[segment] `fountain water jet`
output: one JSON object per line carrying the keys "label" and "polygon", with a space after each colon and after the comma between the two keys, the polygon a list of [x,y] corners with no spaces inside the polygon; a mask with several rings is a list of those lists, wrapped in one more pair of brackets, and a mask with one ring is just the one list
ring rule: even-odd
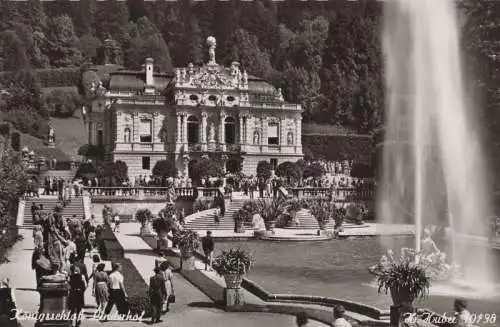
{"label": "fountain water jet", "polygon": [[[474,236],[487,236],[487,220],[491,215],[483,157],[473,111],[467,108],[462,72],[459,42],[459,27],[454,0],[393,0],[385,3],[385,27],[383,37],[386,66],[386,114],[385,137],[381,182],[379,189],[377,215],[386,223],[413,222],[416,226],[416,250],[421,248],[421,232],[424,225],[448,225],[450,230],[448,239],[450,259],[462,267],[463,279],[467,285],[474,285],[475,289],[492,286],[492,269],[488,264],[488,247],[471,248],[467,243]],[[385,240],[385,248],[392,248],[391,240]]]}

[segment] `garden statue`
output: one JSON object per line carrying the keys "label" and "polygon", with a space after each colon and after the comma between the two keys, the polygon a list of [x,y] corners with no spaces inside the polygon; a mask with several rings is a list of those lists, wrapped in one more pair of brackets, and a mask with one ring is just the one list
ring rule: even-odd
{"label": "garden statue", "polygon": [[252,218],[252,224],[254,231],[262,231],[266,230],[265,224],[263,218],[258,214],[254,214]]}
{"label": "garden statue", "polygon": [[259,133],[260,132],[256,131],[255,130],[254,135],[253,141],[254,145],[258,145],[259,143]]}
{"label": "garden statue", "polygon": [[169,181],[167,193],[167,202],[170,203],[174,203],[176,199],[176,195],[175,188],[173,181]]}
{"label": "garden statue", "polygon": [[421,244],[421,255],[428,255],[441,252],[436,245],[434,241],[431,236],[432,233],[428,227],[427,227],[423,229],[424,235]]}
{"label": "garden statue", "polygon": [[278,88],[277,93],[277,97],[280,102],[284,102],[284,98],[283,93],[281,88]]}
{"label": "garden statue", "polygon": [[50,143],[54,143],[55,141],[55,134],[54,130],[52,126],[49,126],[48,142]]}
{"label": "garden statue", "polygon": [[289,145],[293,145],[293,133],[291,132],[289,132],[287,138],[287,144]]}
{"label": "garden statue", "polygon": [[213,36],[209,36],[207,39],[207,43],[209,47],[209,64],[216,64],[215,57],[216,40]]}

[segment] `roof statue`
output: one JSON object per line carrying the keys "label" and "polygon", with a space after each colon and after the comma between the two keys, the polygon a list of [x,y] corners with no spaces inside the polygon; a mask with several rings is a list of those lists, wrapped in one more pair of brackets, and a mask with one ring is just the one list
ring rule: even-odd
{"label": "roof statue", "polygon": [[209,36],[207,39],[207,44],[209,47],[209,60],[208,64],[216,64],[215,57],[216,40],[213,36]]}

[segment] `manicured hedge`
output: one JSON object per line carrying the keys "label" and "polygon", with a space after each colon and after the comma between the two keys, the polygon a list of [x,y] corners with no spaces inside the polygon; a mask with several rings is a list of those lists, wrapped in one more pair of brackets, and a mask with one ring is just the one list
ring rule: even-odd
{"label": "manicured hedge", "polygon": [[331,161],[352,160],[362,163],[371,164],[373,154],[375,149],[373,140],[370,136],[360,135],[302,135],[303,151],[306,159],[318,159]]}
{"label": "manicured hedge", "polygon": [[48,87],[78,86],[80,82],[80,72],[78,68],[52,68],[50,69],[37,69],[36,72],[40,81],[42,87]]}
{"label": "manicured hedge", "polygon": [[103,259],[121,264],[122,268],[122,273],[124,277],[124,285],[129,297],[129,309],[132,315],[137,314],[141,314],[144,310],[145,312],[144,318],[151,316],[151,308],[148,295],[148,286],[132,262],[128,259],[124,257],[124,250],[109,227],[110,226],[106,226],[99,238],[100,243],[99,250]]}

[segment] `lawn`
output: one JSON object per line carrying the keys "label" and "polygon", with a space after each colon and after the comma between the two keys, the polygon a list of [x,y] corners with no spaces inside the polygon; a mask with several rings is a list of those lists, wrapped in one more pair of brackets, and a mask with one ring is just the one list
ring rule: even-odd
{"label": "lawn", "polygon": [[75,116],[68,118],[59,118],[51,117],[50,121],[54,130],[56,138],[56,146],[69,156],[75,159],[79,158],[78,154],[78,149],[83,145],[88,144],[88,137],[80,112],[75,112]]}
{"label": "lawn", "polygon": [[[378,294],[377,290],[373,285],[375,278],[366,270],[369,266],[377,263],[383,251],[378,238],[367,238],[365,239],[335,240],[324,242],[271,242],[259,241],[237,242],[221,242],[216,245],[216,252],[232,247],[241,247],[252,252],[256,260],[254,269],[249,273],[248,278],[256,282],[269,292],[276,293],[285,293],[323,296],[346,299],[375,306],[382,309],[388,309],[391,303],[390,296],[383,294]],[[420,305],[431,308],[439,313],[452,309],[453,296],[438,296],[432,295]],[[492,300],[469,300],[471,309],[477,312],[495,312],[500,315],[500,297]],[[500,268],[500,253],[497,252],[491,263]],[[395,241],[402,245],[409,245],[412,241],[406,238],[400,238]]]}

